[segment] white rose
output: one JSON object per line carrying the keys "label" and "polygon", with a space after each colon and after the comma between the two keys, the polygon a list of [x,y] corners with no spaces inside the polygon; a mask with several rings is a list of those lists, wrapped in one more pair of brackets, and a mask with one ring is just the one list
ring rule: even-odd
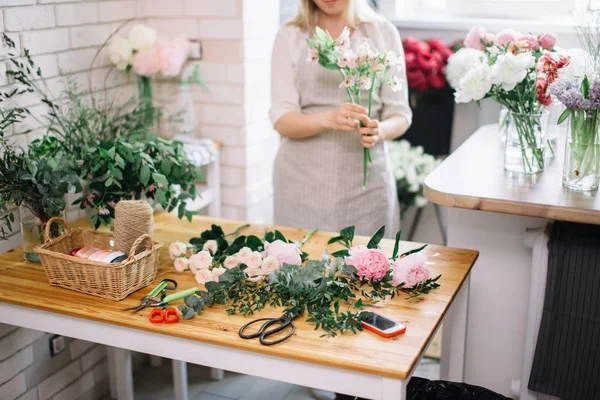
{"label": "white rose", "polygon": [[179,272],[183,272],[188,269],[189,265],[189,260],[186,258],[184,257],[180,257],[175,259],[174,264],[175,269]]}
{"label": "white rose", "polygon": [[209,240],[205,242],[203,246],[203,250],[205,250],[210,251],[213,255],[217,252],[218,248],[218,243],[214,240]]}
{"label": "white rose", "polygon": [[224,274],[226,271],[226,269],[222,267],[217,267],[219,268],[213,268],[211,272],[212,272],[212,277],[215,282],[219,282],[219,280],[220,276]]}
{"label": "white rose", "polygon": [[499,56],[498,57],[495,64],[491,68],[491,82],[496,85],[500,85],[504,90],[509,91],[513,90],[517,84],[521,82],[527,76],[528,70],[534,66],[535,62],[535,58],[529,52],[516,55],[510,53],[506,53]]}
{"label": "white rose", "polygon": [[253,253],[251,249],[247,247],[243,247],[237,254],[237,259],[238,263],[248,265],[249,260],[252,254]]}
{"label": "white rose", "polygon": [[198,253],[193,255],[190,259],[190,268],[194,274],[201,269],[208,269],[212,263],[213,259],[211,255],[208,251],[203,250]]}
{"label": "white rose", "polygon": [[490,90],[492,85],[490,70],[488,65],[480,63],[473,66],[460,81],[455,94],[455,99],[457,103],[466,103],[475,100],[475,101],[483,99]]}
{"label": "white rose", "polygon": [[157,36],[156,31],[152,28],[146,25],[139,24],[132,27],[129,33],[128,38],[132,48],[135,50],[141,50],[148,49],[152,47],[156,41]]}
{"label": "white rose", "polygon": [[471,48],[463,48],[458,51],[449,57],[445,72],[449,84],[454,88],[458,88],[460,80],[464,77],[472,66],[476,64],[487,62],[487,57],[483,51]]}
{"label": "white rose", "polygon": [[195,278],[197,282],[198,283],[202,285],[206,284],[208,282],[214,281],[213,276],[211,271],[207,269],[201,269],[196,272],[195,273]]}
{"label": "white rose", "polygon": [[280,269],[280,265],[279,261],[276,257],[270,256],[271,257],[267,257],[262,261],[261,268],[266,276],[267,275],[268,275],[275,271]]}
{"label": "white rose", "polygon": [[185,243],[178,241],[172,243],[169,247],[169,254],[171,259],[173,260],[186,254],[187,246]]}
{"label": "white rose", "polygon": [[132,47],[130,43],[127,39],[120,36],[114,36],[110,41],[107,46],[107,52],[110,62],[115,65],[116,70],[125,70],[132,62],[133,51]]}
{"label": "white rose", "polygon": [[227,256],[223,264],[226,269],[231,269],[237,267],[238,267],[239,263],[236,256]]}
{"label": "white rose", "polygon": [[246,262],[247,267],[252,268],[260,267],[262,262],[262,257],[261,253],[257,252],[253,252],[248,258],[247,263]]}

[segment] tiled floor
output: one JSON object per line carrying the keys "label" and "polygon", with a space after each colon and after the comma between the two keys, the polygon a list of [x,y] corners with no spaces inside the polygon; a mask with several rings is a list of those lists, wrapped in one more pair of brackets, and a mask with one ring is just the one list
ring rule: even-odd
{"label": "tiled floor", "polygon": [[[190,399],[197,400],[307,400],[313,399],[308,388],[271,380],[226,372],[223,381],[211,381],[209,377],[209,368],[188,364],[188,376]],[[134,379],[135,391],[135,398],[145,400],[173,400],[173,392],[171,366],[170,360],[165,360],[162,367],[156,368],[147,366],[136,372]],[[414,375],[431,379],[439,379],[439,361],[430,359],[423,359]]]}

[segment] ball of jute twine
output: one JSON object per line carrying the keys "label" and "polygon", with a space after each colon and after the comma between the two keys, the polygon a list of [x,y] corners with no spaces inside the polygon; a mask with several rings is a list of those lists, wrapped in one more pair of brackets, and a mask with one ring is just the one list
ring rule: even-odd
{"label": "ball of jute twine", "polygon": [[153,209],[147,202],[139,200],[122,200],[117,203],[115,207],[115,217],[114,228],[115,246],[117,250],[129,254],[132,244],[141,236],[145,234],[152,236],[153,216]]}

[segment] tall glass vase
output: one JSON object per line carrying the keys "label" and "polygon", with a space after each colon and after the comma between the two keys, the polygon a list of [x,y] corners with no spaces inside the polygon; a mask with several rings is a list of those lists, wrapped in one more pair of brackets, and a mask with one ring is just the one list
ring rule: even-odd
{"label": "tall glass vase", "polygon": [[535,174],[543,171],[544,167],[544,151],[546,144],[546,134],[548,122],[548,113],[544,112],[535,114],[526,114],[509,112],[506,130],[506,137],[505,158],[504,167],[506,171],[521,174]]}
{"label": "tall glass vase", "polygon": [[[33,262],[41,262],[38,254],[34,252],[35,247],[43,243],[44,239],[44,234],[46,222],[41,219],[32,212],[32,207],[26,204],[21,204],[19,208],[20,223],[24,256],[25,260]],[[61,227],[55,224],[54,226],[55,232],[50,233],[54,236],[61,234]],[[64,210],[59,216],[64,218]]]}
{"label": "tall glass vase", "polygon": [[600,117],[599,112],[594,112],[589,118],[585,111],[574,111],[571,116],[568,126],[565,154],[565,159],[563,169],[563,185],[568,188],[573,190],[584,191],[594,190],[598,188],[600,179],[600,140],[599,133]]}
{"label": "tall glass vase", "polygon": [[137,74],[138,92],[138,101],[144,105],[145,113],[145,126],[150,128],[153,124],[155,115],[154,114],[153,100],[152,89],[152,82],[150,77],[142,76]]}

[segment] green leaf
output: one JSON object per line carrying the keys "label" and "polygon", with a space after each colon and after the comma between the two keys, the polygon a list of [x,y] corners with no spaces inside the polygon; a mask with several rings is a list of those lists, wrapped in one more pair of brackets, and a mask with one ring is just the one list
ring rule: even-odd
{"label": "green leaf", "polygon": [[315,40],[313,39],[308,39],[307,41],[308,47],[312,49],[313,48],[317,47],[317,44]]}
{"label": "green leaf", "polygon": [[331,238],[330,238],[327,244],[329,245],[337,242],[343,239],[342,236],[336,236]]}
{"label": "green leaf", "polygon": [[417,253],[421,251],[428,246],[426,244],[420,247],[409,251],[402,254],[401,256],[407,256],[412,254]]}
{"label": "green leaf", "polygon": [[171,164],[167,158],[164,158],[161,163],[161,168],[162,172],[166,175],[169,175],[171,172],[172,165]]}
{"label": "green leaf", "polygon": [[106,180],[105,185],[105,187],[108,187],[112,185],[114,181],[112,177],[110,177]]}
{"label": "green leaf", "polygon": [[352,243],[354,238],[355,233],[355,229],[354,225],[349,227],[345,228],[340,231],[340,236],[350,244]]}
{"label": "green leaf", "polygon": [[195,310],[191,308],[186,308],[185,311],[183,311],[182,315],[184,320],[188,320],[192,318],[194,316]]}
{"label": "green leaf", "polygon": [[147,164],[143,166],[140,173],[140,182],[141,182],[143,186],[147,186],[149,182],[150,178],[150,168]]}
{"label": "green leaf", "polygon": [[184,303],[189,307],[194,308],[198,305],[199,301],[199,299],[195,296],[192,295],[184,298]]}
{"label": "green leaf", "polygon": [[385,232],[385,226],[382,226],[373,236],[368,243],[367,246],[368,249],[377,249],[380,242],[384,236]]}
{"label": "green leaf", "polygon": [[396,260],[398,255],[399,248],[399,244],[402,232],[402,229],[400,229],[397,233],[395,239],[395,243],[392,258],[394,260]]}
{"label": "green leaf", "polygon": [[115,156],[116,150],[114,146],[112,147],[108,150],[107,154],[112,160]]}
{"label": "green leaf", "polygon": [[583,80],[581,86],[581,91],[585,98],[587,99],[589,96],[590,83],[588,78],[587,75],[586,75]]}
{"label": "green leaf", "polygon": [[167,185],[168,187],[169,183],[165,175],[157,173],[153,173],[152,176],[153,180],[158,184],[161,184],[166,187]]}
{"label": "green leaf", "polygon": [[565,120],[573,114],[573,110],[568,108],[564,110],[559,117],[557,123],[558,125],[562,124]]}
{"label": "green leaf", "polygon": [[285,237],[280,231],[276,230],[275,231],[275,240],[280,240],[284,242],[288,242],[287,241]]}
{"label": "green leaf", "polygon": [[122,157],[118,154],[116,154],[115,157],[115,163],[119,168],[124,169],[125,167],[125,162]]}
{"label": "green leaf", "polygon": [[[210,282],[206,282],[205,286],[206,290],[210,293],[214,293],[218,291],[219,289],[219,283],[212,281]],[[222,278],[225,274],[224,274],[220,277]]]}
{"label": "green leaf", "polygon": [[340,250],[335,252],[330,255],[337,258],[349,256],[349,252],[346,248],[345,250]]}

